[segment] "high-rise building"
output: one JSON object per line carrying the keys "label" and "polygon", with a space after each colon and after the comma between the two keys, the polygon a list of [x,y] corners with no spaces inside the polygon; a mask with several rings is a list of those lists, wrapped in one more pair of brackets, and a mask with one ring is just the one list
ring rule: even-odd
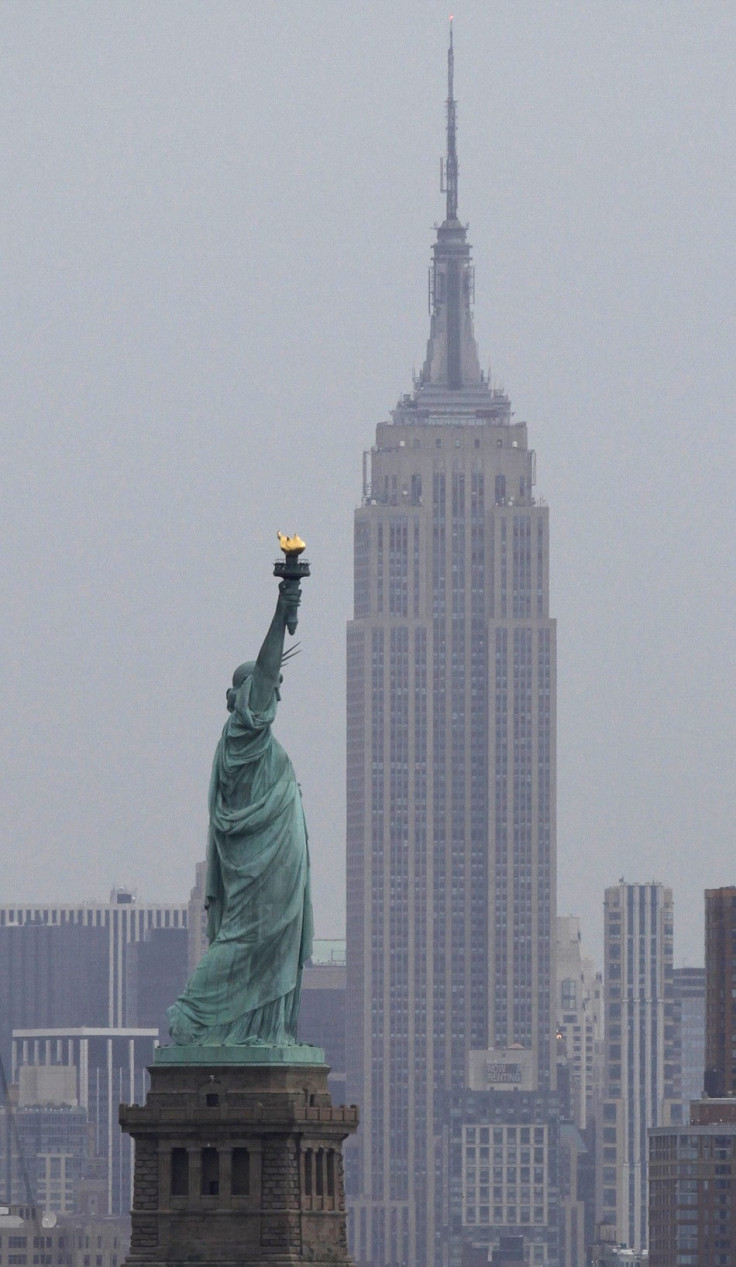
{"label": "high-rise building", "polygon": [[188,977],[188,933],[185,927],[173,928],[153,928],[148,930],[142,939],[130,943],[126,948],[126,1025],[132,1029],[158,1027],[160,1043],[168,1043],[169,1037],[167,1009],[183,990]]}
{"label": "high-rise building", "polygon": [[593,1242],[595,1215],[595,1109],[600,1100],[603,1047],[603,978],[590,957],[584,954],[578,916],[557,916],[556,999],[558,1046],[558,1086],[561,1118],[559,1172],[560,1184],[560,1267],[583,1267],[587,1247]]}
{"label": "high-rise building", "polygon": [[90,1134],[87,1112],[78,1105],[75,1082],[70,1070],[57,1067],[27,1066],[20,1071],[20,1085],[14,1087],[0,1113],[0,1197],[6,1204],[30,1202],[45,1211],[66,1215],[77,1211],[77,1187],[87,1171],[90,1151]]}
{"label": "high-rise building", "polygon": [[703,1094],[705,1062],[705,968],[688,966],[673,969],[673,990],[676,1081],[675,1091],[681,1103],[681,1108],[678,1120],[687,1124],[690,1119],[690,1103]]}
{"label": "high-rise building", "polygon": [[[133,1144],[118,1128],[118,1108],[121,1103],[144,1102],[148,1081],[147,1067],[151,1064],[158,1037],[158,1029],[100,1028],[84,1027],[67,1029],[20,1029],[12,1032],[13,1080],[21,1084],[35,1075],[38,1086],[48,1085],[51,1075],[65,1079],[71,1103],[84,1111],[90,1126],[90,1158],[100,1160],[105,1189],[101,1214],[112,1215],[128,1214],[132,1198],[133,1170]],[[31,1154],[26,1154],[26,1164],[34,1164]]]}
{"label": "high-rise building", "polygon": [[208,946],[207,930],[206,887],[207,863],[203,861],[196,864],[195,873],[195,882],[190,892],[188,908],[187,934],[188,938],[188,976],[192,974]]}
{"label": "high-rise building", "polygon": [[633,884],[621,882],[605,891],[604,938],[605,1085],[601,1117],[597,1132],[597,1221],[616,1227],[618,1241],[637,1253],[647,1246],[648,1128],[670,1125],[674,1095],[672,1077],[674,1070],[672,980],[673,956],[673,891],[657,883]]}
{"label": "high-rise building", "polygon": [[[140,902],[133,889],[115,888],[108,902],[57,904],[5,904],[0,907],[0,1063],[10,1069],[12,1029],[95,1027],[119,1028],[130,1024],[129,1012],[139,1009],[135,993],[131,991],[127,973],[131,965],[130,946],[156,936],[160,952],[171,933],[173,943],[181,943],[187,926],[187,905]],[[137,981],[142,992],[156,992],[150,978],[163,970],[164,959],[150,959],[146,966],[143,955],[138,961]]]}
{"label": "high-rise building", "polygon": [[557,1032],[564,1042],[566,1055],[571,1071],[571,1117],[576,1126],[582,1130],[586,1128],[594,1102],[597,1072],[602,1052],[603,993],[602,978],[591,958],[583,953],[579,918],[574,916],[557,916]]}
{"label": "high-rise building", "polygon": [[649,1145],[650,1184],[649,1207],[650,1220],[649,1267],[736,1267],[736,1123],[732,1121],[655,1129],[650,1132]]}
{"label": "high-rise building", "polygon": [[345,1014],[346,992],[346,962],[345,941],[341,939],[315,939],[311,958],[303,971],[299,1026],[299,1040],[323,1048],[330,1071],[327,1085],[335,1103],[344,1103],[346,1098],[346,1031]]}
{"label": "high-rise building", "polygon": [[736,1092],[736,1000],[733,995],[736,982],[736,887],[705,890],[705,932],[706,1018],[705,1087],[708,1096],[730,1096]]}
{"label": "high-rise building", "polygon": [[[492,1090],[500,1069],[502,1104],[512,1105],[507,1083],[517,1075],[526,1091],[550,1097],[555,1083],[554,976],[555,898],[555,623],[549,616],[548,510],[535,495],[535,461],[524,422],[515,420],[508,397],[481,372],[473,330],[474,275],[466,229],[459,216],[452,43],[448,59],[446,213],[433,245],[429,279],[431,318],[426,360],[410,394],[402,396],[365,459],[362,503],[355,514],[354,613],[347,636],[348,1098],[360,1103],[363,1128],[351,1162],[353,1253],[365,1263],[435,1264],[447,1259],[451,1188],[461,1189],[463,1178],[451,1170],[451,1142],[462,1124],[450,1122],[453,1095],[466,1085],[470,1050],[485,1054]],[[501,1227],[491,1225],[492,1196],[479,1178],[477,1198],[462,1205],[462,1233],[478,1235],[475,1217],[487,1219],[481,1236],[523,1234],[520,1211],[534,1209],[534,1193],[504,1179]],[[552,1261],[541,1242],[532,1261]],[[546,1179],[540,1183],[540,1209],[546,1200]]]}

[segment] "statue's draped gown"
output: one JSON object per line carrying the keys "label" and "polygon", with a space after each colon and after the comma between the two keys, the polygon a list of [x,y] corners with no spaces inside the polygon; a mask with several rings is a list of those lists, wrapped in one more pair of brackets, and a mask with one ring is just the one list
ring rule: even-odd
{"label": "statue's draped gown", "polygon": [[307,834],[299,787],[289,758],[271,732],[277,701],[275,690],[268,707],[257,713],[249,705],[254,677],[248,676],[237,691],[234,708],[226,723],[215,754],[209,796],[210,819],[206,889],[210,945],[180,997],[169,1010],[170,1033],[175,1044],[284,1045],[295,1044],[303,964],[310,955],[313,927],[310,891]]}

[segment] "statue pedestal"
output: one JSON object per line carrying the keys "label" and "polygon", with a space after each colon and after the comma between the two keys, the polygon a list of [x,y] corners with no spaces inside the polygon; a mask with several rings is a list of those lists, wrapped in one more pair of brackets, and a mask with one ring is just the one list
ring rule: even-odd
{"label": "statue pedestal", "polygon": [[120,1106],[120,1125],[136,1142],[130,1266],[169,1267],[180,1263],[231,1267],[260,1264],[281,1267],[296,1264],[348,1264],[341,1142],[358,1127],[357,1107],[333,1106],[327,1087],[328,1070],[321,1048],[299,1046],[290,1048],[220,1047],[160,1048],[150,1069],[151,1087],[144,1106]]}

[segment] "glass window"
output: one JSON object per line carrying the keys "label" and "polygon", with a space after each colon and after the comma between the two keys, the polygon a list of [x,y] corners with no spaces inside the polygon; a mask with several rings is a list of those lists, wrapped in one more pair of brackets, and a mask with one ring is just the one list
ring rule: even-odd
{"label": "glass window", "polygon": [[239,1196],[246,1196],[250,1194],[250,1156],[247,1148],[237,1147],[232,1150],[232,1195]]}
{"label": "glass window", "polygon": [[219,1194],[219,1154],[216,1148],[202,1148],[201,1153],[201,1195],[215,1196]]}
{"label": "glass window", "polygon": [[188,1153],[186,1148],[172,1148],[171,1159],[171,1196],[187,1196],[189,1188],[189,1164]]}

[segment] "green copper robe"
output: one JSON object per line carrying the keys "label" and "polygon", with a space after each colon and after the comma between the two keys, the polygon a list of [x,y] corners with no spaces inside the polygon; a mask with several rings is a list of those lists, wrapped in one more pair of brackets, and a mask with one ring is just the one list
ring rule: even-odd
{"label": "green copper robe", "polygon": [[249,704],[253,677],[249,675],[239,688],[215,754],[209,793],[210,818],[207,878],[208,935],[211,943],[180,997],[168,1011],[171,1037],[176,1044],[207,1045],[287,1045],[295,1043],[303,963],[310,956],[313,930],[307,836],[300,791],[291,762],[271,731],[277,703],[276,690],[264,711],[255,713]]}

